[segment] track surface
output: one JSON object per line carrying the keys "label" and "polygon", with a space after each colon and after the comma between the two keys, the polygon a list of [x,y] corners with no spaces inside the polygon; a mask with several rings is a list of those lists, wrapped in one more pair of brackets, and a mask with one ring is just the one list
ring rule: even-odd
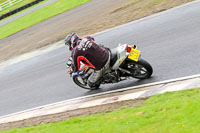
{"label": "track surface", "polygon": [[103,85],[99,90],[91,92],[78,87],[73,83],[71,78],[66,73],[65,62],[70,53],[65,51],[67,48],[63,47],[55,50],[16,64],[8,67],[0,71],[0,116],[20,111],[47,104],[69,99],[101,92],[119,89],[119,88],[132,86],[176,78],[198,74],[200,73],[200,21],[200,2],[196,2],[191,4],[140,20],[105,32],[94,35],[97,43],[104,44],[112,48],[117,46],[119,42],[124,43],[132,43],[137,44],[139,49],[142,51],[142,57],[150,62],[154,69],[154,73],[151,79],[140,81],[133,79],[116,84],[108,85]]}

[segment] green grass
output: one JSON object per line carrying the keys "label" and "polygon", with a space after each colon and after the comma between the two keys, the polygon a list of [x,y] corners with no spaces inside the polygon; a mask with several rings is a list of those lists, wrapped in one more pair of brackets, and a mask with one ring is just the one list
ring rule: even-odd
{"label": "green grass", "polygon": [[[2,15],[11,11],[18,8],[31,2],[36,1],[34,0],[24,0],[11,6],[1,11],[0,10],[0,15]],[[0,2],[1,4],[1,0]],[[6,1],[7,0],[5,0],[5,1]]]}
{"label": "green grass", "polygon": [[8,0],[0,0],[0,4],[6,1]]}
{"label": "green grass", "polygon": [[[35,1],[33,0],[28,0],[24,2],[23,0],[22,3],[20,2],[4,10],[3,10],[2,14],[3,14],[15,9],[24,5],[31,2],[31,1]],[[35,7],[39,5],[48,1],[49,0],[46,0],[42,1],[32,6],[21,11],[10,16],[5,18],[2,20],[0,21],[3,21],[10,18],[15,16],[25,11]]]}
{"label": "green grass", "polygon": [[121,109],[115,111],[110,113],[103,113],[89,116],[85,116],[77,118],[73,118],[67,121],[59,122],[48,124],[43,124],[38,126],[12,130],[3,132],[4,133],[199,133],[200,131],[200,89],[196,89],[194,90],[187,90],[178,92],[168,93],[163,94],[152,97],[143,104],[137,107]]}
{"label": "green grass", "polygon": [[29,27],[40,22],[56,15],[64,12],[82,4],[89,1],[90,0],[58,0],[57,2],[53,3],[50,5],[38,10],[23,17],[18,19],[17,20],[13,22],[8,24],[1,27],[0,28],[0,39],[4,38],[17,32],[24,29]]}

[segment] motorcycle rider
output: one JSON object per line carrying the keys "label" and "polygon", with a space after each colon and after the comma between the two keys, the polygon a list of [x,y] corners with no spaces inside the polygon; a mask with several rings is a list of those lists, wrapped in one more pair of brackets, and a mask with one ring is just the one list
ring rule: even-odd
{"label": "motorcycle rider", "polygon": [[88,79],[87,83],[89,87],[94,88],[100,84],[100,80],[104,74],[110,72],[110,54],[109,49],[103,47],[95,43],[94,37],[88,36],[81,38],[75,33],[70,33],[65,39],[65,45],[69,46],[69,50],[71,51],[72,65],[73,72],[77,72],[79,70],[80,66],[80,62],[81,62],[94,69],[94,71],[90,76]]}

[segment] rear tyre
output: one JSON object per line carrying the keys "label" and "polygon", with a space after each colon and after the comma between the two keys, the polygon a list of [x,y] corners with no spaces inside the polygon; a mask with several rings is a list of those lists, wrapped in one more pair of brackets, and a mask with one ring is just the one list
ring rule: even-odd
{"label": "rear tyre", "polygon": [[130,75],[134,78],[141,79],[146,79],[150,78],[153,72],[153,68],[152,67],[146,60],[142,59],[141,59],[137,62],[130,60],[128,60],[123,67],[125,69],[132,73],[132,75]]}

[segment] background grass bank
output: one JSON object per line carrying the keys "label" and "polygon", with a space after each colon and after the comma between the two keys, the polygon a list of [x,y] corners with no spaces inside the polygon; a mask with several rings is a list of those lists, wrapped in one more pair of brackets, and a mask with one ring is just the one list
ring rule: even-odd
{"label": "background grass bank", "polygon": [[[25,5],[31,2],[36,1],[34,0],[24,0],[11,6],[5,9],[0,11],[0,15],[2,15],[11,11]],[[0,1],[0,3],[2,3],[6,1],[6,0],[2,1]]]}
{"label": "background grass bank", "polygon": [[31,26],[49,18],[64,12],[80,5],[89,1],[90,0],[58,0],[57,2],[50,4],[50,5],[38,10],[23,17],[18,19],[15,21],[8,24],[4,26],[0,27],[0,39],[1,39],[17,32]]}
{"label": "background grass bank", "polygon": [[44,133],[104,133],[163,133],[198,133],[200,129],[200,89],[196,89],[194,90],[188,90],[177,92],[166,93],[152,97],[145,102],[144,104],[137,107],[121,109],[115,111],[110,113],[103,113],[89,116],[85,116],[77,118],[73,118],[69,120],[61,122],[40,125],[38,126],[12,130],[4,132],[2,133],[39,133],[37,132]]}

